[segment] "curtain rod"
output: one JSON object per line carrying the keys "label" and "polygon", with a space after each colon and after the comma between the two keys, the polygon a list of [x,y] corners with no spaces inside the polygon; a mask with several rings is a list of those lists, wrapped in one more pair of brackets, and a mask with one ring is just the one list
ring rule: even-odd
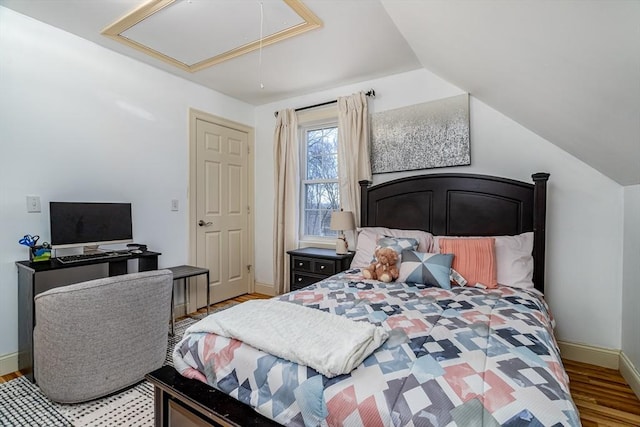
{"label": "curtain rod", "polygon": [[[333,100],[321,103],[303,107],[297,108],[295,110],[296,112],[314,108],[332,104],[337,102],[339,100],[335,99],[337,100]],[[366,96],[375,98],[375,89],[371,89],[365,93]],[[278,111],[274,112],[274,117],[278,117]]]}

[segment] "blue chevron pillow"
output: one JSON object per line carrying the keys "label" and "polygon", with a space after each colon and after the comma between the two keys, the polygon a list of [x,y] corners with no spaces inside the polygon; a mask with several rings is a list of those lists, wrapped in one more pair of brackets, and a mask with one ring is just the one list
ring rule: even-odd
{"label": "blue chevron pillow", "polygon": [[445,289],[451,289],[450,278],[451,266],[454,256],[453,254],[440,254],[424,253],[405,249],[402,253],[402,260],[399,273],[398,282],[425,284],[434,286],[438,286]]}
{"label": "blue chevron pillow", "polygon": [[[417,239],[405,237],[399,237],[383,236],[377,240],[377,244],[376,249],[384,247],[388,247],[392,249],[399,254],[399,259],[401,259],[403,251],[408,250],[416,250],[418,246],[418,242]],[[372,262],[375,262],[375,254],[374,258]]]}

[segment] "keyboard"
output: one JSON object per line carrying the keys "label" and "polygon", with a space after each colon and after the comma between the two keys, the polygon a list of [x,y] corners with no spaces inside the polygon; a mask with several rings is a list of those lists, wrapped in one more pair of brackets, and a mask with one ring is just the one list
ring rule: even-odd
{"label": "keyboard", "polygon": [[128,257],[130,254],[127,252],[102,252],[100,253],[96,253],[82,254],[62,256],[55,258],[60,262],[64,264],[81,262],[94,260],[107,259],[113,259],[119,257]]}

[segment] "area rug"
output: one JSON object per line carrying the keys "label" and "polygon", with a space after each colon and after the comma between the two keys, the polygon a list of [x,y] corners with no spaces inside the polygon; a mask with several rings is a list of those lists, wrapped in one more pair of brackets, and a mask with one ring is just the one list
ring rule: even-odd
{"label": "area rug", "polygon": [[[145,380],[123,391],[103,398],[80,404],[59,404],[51,401],[42,394],[37,386],[24,377],[20,377],[4,383],[0,384],[0,426],[22,427],[27,426],[50,427],[71,427],[154,426],[154,415],[153,386]],[[175,337],[168,337],[168,346],[165,364],[173,365],[171,356],[174,346],[182,337],[187,327],[199,320],[197,316],[193,318],[187,318],[176,322]],[[238,303],[230,303],[214,311],[222,310]]]}

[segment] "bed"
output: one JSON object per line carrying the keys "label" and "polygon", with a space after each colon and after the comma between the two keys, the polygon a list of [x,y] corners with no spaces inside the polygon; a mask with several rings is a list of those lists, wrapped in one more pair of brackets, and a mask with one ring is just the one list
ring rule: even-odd
{"label": "bed", "polygon": [[[455,426],[580,425],[579,416],[570,395],[568,381],[553,334],[553,319],[542,296],[544,289],[546,186],[549,174],[536,173],[531,184],[492,176],[461,174],[433,174],[410,177],[372,186],[367,182],[361,182],[361,226],[363,231],[394,230],[410,235],[418,233],[435,236],[422,251],[433,251],[435,241],[443,248],[450,244],[467,246],[459,240],[496,244],[496,237],[511,239],[526,235],[530,242],[529,286],[495,284],[488,287],[481,283],[458,286],[435,285],[428,280],[396,281],[388,283],[364,279],[358,266],[302,289],[273,298],[278,302],[291,303],[374,325],[387,333],[385,342],[348,373],[326,376],[314,369],[277,357],[237,340],[204,332],[188,333],[173,351],[174,364],[180,375],[204,383],[236,399],[233,410],[246,405],[274,423],[293,426],[329,425],[334,426]],[[403,251],[403,265],[412,253],[420,255],[418,244]],[[359,240],[358,250],[366,250]],[[448,273],[452,264],[445,264]]]}

